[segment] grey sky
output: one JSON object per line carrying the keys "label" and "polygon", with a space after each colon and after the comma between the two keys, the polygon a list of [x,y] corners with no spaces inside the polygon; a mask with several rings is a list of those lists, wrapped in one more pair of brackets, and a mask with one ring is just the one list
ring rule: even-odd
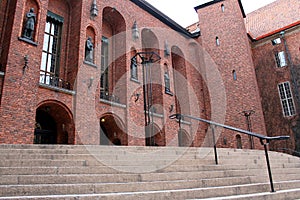
{"label": "grey sky", "polygon": [[[168,16],[182,26],[185,27],[192,24],[198,20],[197,15],[194,9],[197,6],[212,0],[184,0],[186,1],[180,0],[145,0]],[[242,0],[243,7],[245,11],[246,14],[255,10],[270,3],[276,1],[274,0]]]}

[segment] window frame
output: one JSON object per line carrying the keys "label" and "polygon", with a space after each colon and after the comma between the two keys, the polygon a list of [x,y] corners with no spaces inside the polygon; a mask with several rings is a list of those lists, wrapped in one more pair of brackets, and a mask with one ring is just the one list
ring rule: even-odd
{"label": "window frame", "polygon": [[290,83],[288,80],[287,82],[283,82],[278,84],[277,89],[278,87],[278,92],[282,109],[283,116],[286,117],[290,117],[296,115],[296,109],[292,92],[291,88]]}
{"label": "window frame", "polygon": [[277,68],[283,68],[287,66],[288,66],[287,59],[286,60],[286,55],[285,51],[276,51],[275,54],[275,59]]}
{"label": "window frame", "polygon": [[44,84],[51,85],[57,85],[58,78],[60,67],[60,62],[61,40],[63,25],[63,18],[49,11],[48,10],[46,21],[44,33],[44,37],[43,44],[41,61],[40,68],[40,78],[39,82]]}

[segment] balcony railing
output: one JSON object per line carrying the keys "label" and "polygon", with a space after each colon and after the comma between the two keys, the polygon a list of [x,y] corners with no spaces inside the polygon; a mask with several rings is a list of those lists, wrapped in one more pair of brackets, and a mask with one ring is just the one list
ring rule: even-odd
{"label": "balcony railing", "polygon": [[61,88],[65,89],[70,90],[72,89],[71,84],[69,82],[62,79],[48,72],[41,71],[40,74],[40,83],[51,86],[59,88]]}
{"label": "balcony railing", "polygon": [[120,103],[120,101],[119,97],[115,95],[111,95],[106,91],[100,91],[100,99],[102,99],[113,102],[118,103]]}

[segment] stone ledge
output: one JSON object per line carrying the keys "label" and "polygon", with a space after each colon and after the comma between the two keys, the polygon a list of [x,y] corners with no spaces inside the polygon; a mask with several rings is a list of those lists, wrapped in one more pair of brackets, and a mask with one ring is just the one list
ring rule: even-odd
{"label": "stone ledge", "polygon": [[153,112],[150,112],[150,115],[154,115],[152,116],[162,118],[165,116],[162,114],[157,113]]}
{"label": "stone ledge", "polygon": [[97,69],[98,68],[97,65],[91,62],[84,60],[83,63],[92,67],[96,68]]}
{"label": "stone ledge", "polygon": [[121,108],[125,108],[128,107],[124,104],[114,102],[103,99],[100,99],[100,102],[103,103],[113,106],[119,107]]}
{"label": "stone ledge", "polygon": [[41,83],[39,83],[39,85],[40,87],[52,90],[59,92],[66,93],[66,94],[75,95],[76,93],[75,91],[61,88],[45,84]]}

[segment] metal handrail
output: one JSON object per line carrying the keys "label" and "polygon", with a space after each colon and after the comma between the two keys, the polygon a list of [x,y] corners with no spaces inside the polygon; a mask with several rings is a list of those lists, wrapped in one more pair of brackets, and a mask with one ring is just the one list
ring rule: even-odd
{"label": "metal handrail", "polygon": [[270,182],[271,192],[275,192],[274,187],[271,170],[270,163],[267,145],[271,142],[269,141],[278,140],[286,140],[290,138],[290,136],[279,136],[271,137],[256,133],[248,131],[234,127],[222,124],[204,119],[187,115],[181,114],[174,114],[169,116],[170,119],[177,119],[179,122],[185,118],[188,118],[206,123],[212,125],[212,130],[214,146],[215,160],[216,164],[218,164],[217,148],[215,138],[214,130],[214,126],[222,127],[223,128],[241,133],[258,138],[259,138],[262,145],[264,146],[265,154]]}
{"label": "metal handrail", "polygon": [[[289,154],[291,154],[295,156],[300,157],[300,152],[289,148],[278,148],[274,150],[280,151],[289,152]],[[270,149],[273,150],[275,149]]]}

